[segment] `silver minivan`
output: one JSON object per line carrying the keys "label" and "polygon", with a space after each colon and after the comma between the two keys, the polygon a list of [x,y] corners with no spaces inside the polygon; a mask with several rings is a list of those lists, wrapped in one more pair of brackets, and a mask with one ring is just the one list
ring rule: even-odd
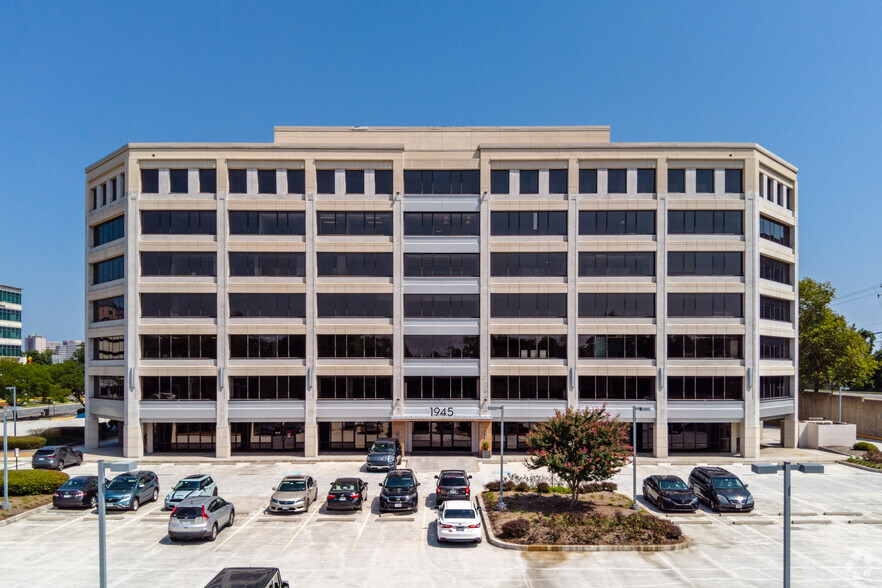
{"label": "silver minivan", "polygon": [[235,518],[235,510],[233,504],[218,497],[210,496],[208,497],[198,497],[186,499],[177,505],[171,513],[168,525],[168,535],[170,540],[200,538],[204,538],[214,542],[220,529],[231,526]]}

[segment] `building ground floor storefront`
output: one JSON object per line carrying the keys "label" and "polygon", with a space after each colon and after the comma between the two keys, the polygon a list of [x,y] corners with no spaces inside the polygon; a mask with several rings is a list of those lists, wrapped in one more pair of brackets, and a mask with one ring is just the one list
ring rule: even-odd
{"label": "building ground floor storefront", "polygon": [[[484,441],[490,443],[492,453],[497,453],[502,440],[506,452],[526,454],[527,450],[527,435],[540,421],[505,422],[505,436],[500,435],[500,422],[485,420],[416,420],[319,422],[311,429],[303,422],[229,422],[228,432],[222,431],[213,422],[162,422],[142,424],[142,446],[144,454],[183,453],[215,454],[219,456],[262,453],[269,454],[301,456],[344,453],[366,453],[375,439],[395,436],[401,440],[407,453],[418,454],[480,454]],[[667,423],[667,452],[671,454],[697,453],[736,454],[740,452],[740,423]],[[654,422],[644,422],[637,425],[637,451],[657,455],[656,446],[659,439]],[[220,444],[228,438],[229,450]],[[315,446],[313,452],[308,451],[310,442]]]}

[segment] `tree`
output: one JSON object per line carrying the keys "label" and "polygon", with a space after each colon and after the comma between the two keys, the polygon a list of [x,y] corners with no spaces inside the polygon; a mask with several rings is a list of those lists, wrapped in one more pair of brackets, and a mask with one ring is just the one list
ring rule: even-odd
{"label": "tree", "polygon": [[629,428],[627,424],[611,418],[604,407],[599,409],[574,410],[569,408],[564,412],[556,411],[555,416],[540,424],[527,435],[528,458],[527,467],[532,470],[545,467],[551,473],[565,481],[569,488],[573,505],[578,501],[580,488],[583,483],[608,480],[624,465],[632,454],[632,448],[627,442]]}
{"label": "tree", "polygon": [[799,328],[800,332],[799,347],[799,389],[828,389],[838,385],[861,386],[867,383],[877,369],[878,364],[872,353],[872,340],[853,326],[849,326],[844,317],[831,309],[830,304],[835,296],[835,290],[829,282],[820,283],[810,278],[803,278],[799,285]]}
{"label": "tree", "polygon": [[85,387],[84,372],[83,366],[73,359],[61,363],[48,366],[50,376],[53,382],[63,393],[65,397],[70,395],[74,396],[77,402],[84,404]]}
{"label": "tree", "polygon": [[54,355],[54,351],[48,349],[41,352],[35,351],[29,351],[25,354],[29,359],[29,363],[44,365],[52,365],[52,355]]}

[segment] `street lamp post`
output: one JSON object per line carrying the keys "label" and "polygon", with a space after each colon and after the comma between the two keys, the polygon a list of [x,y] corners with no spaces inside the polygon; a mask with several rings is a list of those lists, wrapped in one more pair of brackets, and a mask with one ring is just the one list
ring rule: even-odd
{"label": "street lamp post", "polygon": [[637,415],[637,411],[650,411],[650,407],[643,407],[635,405],[632,408],[632,453],[633,475],[633,495],[631,509],[635,510],[639,510],[639,506],[636,499],[637,487],[637,471],[636,456],[637,434],[637,423],[636,419]]}
{"label": "street lamp post", "polygon": [[784,471],[784,520],[783,543],[784,556],[783,571],[783,588],[790,588],[791,514],[791,471],[795,469],[807,474],[824,473],[824,468],[823,464],[804,463],[791,464],[789,461],[781,464],[752,464],[751,468],[754,473],[761,474],[775,474],[779,471]]}
{"label": "street lamp post", "polygon": [[7,442],[7,420],[8,406],[3,406],[3,459],[4,463],[3,480],[4,484],[3,501],[0,505],[0,510],[10,510],[11,506],[8,500],[8,460],[7,453],[8,449]]}
{"label": "street lamp post", "polygon": [[13,415],[13,422],[14,430],[13,432],[14,436],[17,436],[17,414],[16,416],[17,411],[15,410],[17,407],[17,386],[10,386],[12,387],[7,386],[5,390],[12,390],[13,394],[13,408],[14,406]]}
{"label": "street lamp post", "polygon": [[838,402],[839,406],[839,415],[838,422],[842,422],[842,392],[851,390],[847,387],[839,386]]}
{"label": "street lamp post", "polygon": [[503,500],[504,467],[503,462],[505,438],[504,425],[504,405],[491,405],[487,407],[491,410],[500,410],[500,478],[499,487],[500,497],[497,506],[497,510],[501,511],[505,510],[505,504]]}
{"label": "street lamp post", "polygon": [[106,549],[106,517],[105,494],[105,467],[107,467],[112,472],[127,472],[137,470],[137,461],[132,461],[114,462],[106,466],[104,460],[98,460],[98,490],[97,495],[99,522],[99,588],[107,588]]}

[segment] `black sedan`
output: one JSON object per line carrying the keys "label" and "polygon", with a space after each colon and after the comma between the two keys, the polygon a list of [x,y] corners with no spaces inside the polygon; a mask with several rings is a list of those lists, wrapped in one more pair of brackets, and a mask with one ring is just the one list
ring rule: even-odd
{"label": "black sedan", "polygon": [[679,477],[671,475],[652,475],[643,480],[643,494],[646,500],[654,504],[662,511],[680,511],[693,512],[698,509],[699,503],[698,499],[691,489]]}
{"label": "black sedan", "polygon": [[332,485],[327,497],[326,509],[330,510],[362,510],[363,505],[367,498],[367,483],[359,478],[338,478]]}
{"label": "black sedan", "polygon": [[77,476],[68,480],[57,489],[53,496],[53,505],[57,508],[79,507],[80,508],[95,508],[97,504],[98,479],[97,476]]}

